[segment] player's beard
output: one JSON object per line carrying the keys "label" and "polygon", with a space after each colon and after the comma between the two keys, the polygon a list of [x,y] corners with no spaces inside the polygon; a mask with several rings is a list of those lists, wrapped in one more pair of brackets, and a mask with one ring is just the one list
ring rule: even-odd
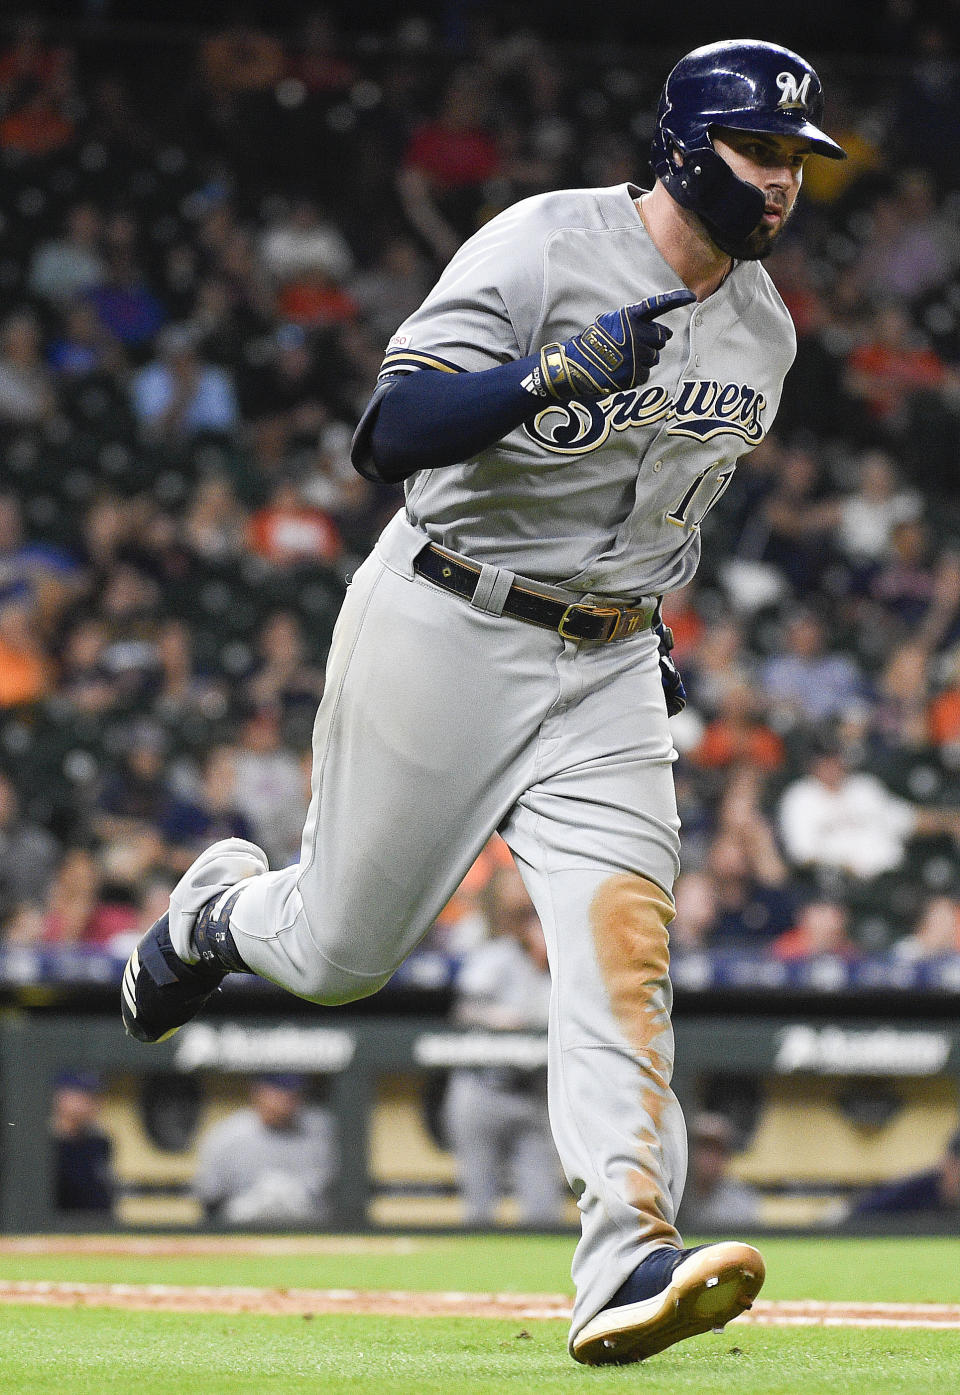
{"label": "player's beard", "polygon": [[729,239],[718,242],[716,233],[707,226],[713,239],[721,249],[736,260],[763,260],[772,252],[776,241],[791,216],[792,207],[788,207],[786,199],[769,194],[766,201],[781,210],[783,215],[780,221],[774,226],[768,226],[761,221],[746,238],[736,241]]}

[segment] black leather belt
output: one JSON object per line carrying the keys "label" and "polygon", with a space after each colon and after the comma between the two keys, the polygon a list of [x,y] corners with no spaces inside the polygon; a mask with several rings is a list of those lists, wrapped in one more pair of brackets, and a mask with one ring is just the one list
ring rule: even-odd
{"label": "black leather belt", "polygon": [[[502,614],[557,632],[562,638],[583,643],[602,644],[626,638],[652,628],[658,607],[656,602],[640,607],[567,604],[543,591],[531,589],[531,583],[521,584],[515,581],[510,587],[502,610]],[[414,559],[414,571],[434,584],[469,600],[473,598],[481,572],[480,566],[454,557],[429,543]]]}

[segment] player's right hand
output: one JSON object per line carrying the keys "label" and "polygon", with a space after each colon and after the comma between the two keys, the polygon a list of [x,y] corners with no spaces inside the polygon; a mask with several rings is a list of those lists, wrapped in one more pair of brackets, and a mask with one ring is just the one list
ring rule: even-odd
{"label": "player's right hand", "polygon": [[656,322],[657,317],[695,301],[695,295],[687,289],[679,289],[651,297],[639,303],[600,315],[590,326],[569,340],[545,345],[540,352],[540,391],[558,401],[592,401],[604,398],[617,391],[637,386],[646,381],[672,331]]}

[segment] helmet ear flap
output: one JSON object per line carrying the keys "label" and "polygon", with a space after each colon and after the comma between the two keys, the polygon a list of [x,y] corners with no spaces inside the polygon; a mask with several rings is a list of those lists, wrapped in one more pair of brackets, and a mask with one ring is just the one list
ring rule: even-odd
{"label": "helmet ear flap", "polygon": [[721,155],[710,146],[688,151],[680,165],[662,177],[664,185],[678,204],[693,211],[702,219],[715,243],[730,255],[737,255],[736,250],[757,226],[763,215],[765,196],[759,188],[737,177]]}

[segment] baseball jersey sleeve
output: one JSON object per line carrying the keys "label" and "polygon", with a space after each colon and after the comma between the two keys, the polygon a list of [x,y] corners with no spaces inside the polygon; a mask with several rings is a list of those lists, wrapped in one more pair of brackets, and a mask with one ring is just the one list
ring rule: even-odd
{"label": "baseball jersey sleeve", "polygon": [[426,299],[389,340],[380,375],[430,368],[451,372],[477,372],[526,356],[531,352],[533,327],[544,298],[543,243],[547,231],[538,213],[538,198],[525,200],[496,217],[459,249]]}

